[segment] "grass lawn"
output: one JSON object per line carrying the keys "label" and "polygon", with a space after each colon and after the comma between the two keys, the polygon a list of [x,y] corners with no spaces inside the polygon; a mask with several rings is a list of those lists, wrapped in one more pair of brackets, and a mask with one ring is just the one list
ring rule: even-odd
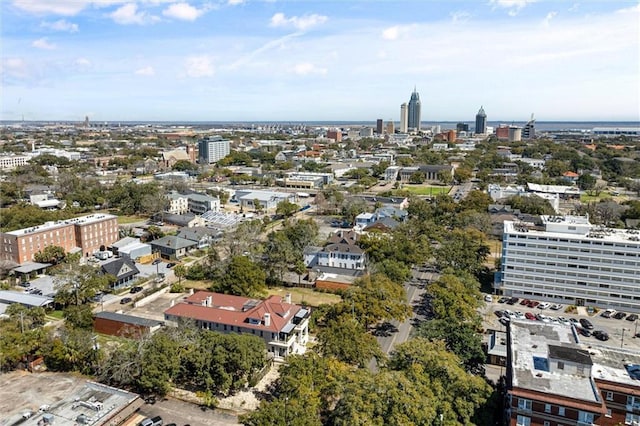
{"label": "grass lawn", "polygon": [[62,310],[55,310],[50,312],[46,314],[46,316],[54,318],[57,320],[63,319],[63,315],[64,315]]}
{"label": "grass lawn", "polygon": [[450,186],[435,186],[419,185],[403,184],[402,189],[410,192],[413,194],[426,196],[443,194],[448,194],[451,188]]}
{"label": "grass lawn", "polygon": [[341,297],[338,295],[330,293],[317,292],[312,289],[293,287],[274,287],[267,290],[269,295],[276,295],[284,297],[287,293],[291,293],[292,302],[298,304],[302,304],[314,307],[316,307],[322,304],[334,304],[341,301]]}
{"label": "grass lawn", "polygon": [[600,196],[590,195],[587,193],[582,193],[580,196],[580,201],[583,202],[600,202],[601,200],[608,199],[612,199],[611,195],[605,192],[601,192]]}
{"label": "grass lawn", "polygon": [[196,281],[192,280],[182,279],[181,283],[185,286],[186,289],[203,290],[207,290],[211,286],[211,282],[206,280],[200,281]]}
{"label": "grass lawn", "polygon": [[146,217],[133,215],[123,215],[117,217],[118,223],[119,224],[128,224],[137,222],[146,221],[147,219]]}

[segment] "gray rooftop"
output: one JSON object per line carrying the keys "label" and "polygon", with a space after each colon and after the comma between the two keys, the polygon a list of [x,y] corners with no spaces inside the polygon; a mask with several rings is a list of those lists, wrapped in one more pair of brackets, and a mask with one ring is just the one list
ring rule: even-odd
{"label": "gray rooftop", "polygon": [[112,312],[100,312],[95,314],[95,318],[100,318],[110,320],[117,321],[128,324],[140,326],[151,327],[161,326],[163,322],[155,320],[140,317]]}
{"label": "gray rooftop", "polygon": [[24,262],[19,266],[13,269],[16,273],[27,274],[33,272],[38,271],[52,265],[49,263],[28,262]]}
{"label": "gray rooftop", "polygon": [[0,290],[0,302],[2,302],[10,304],[15,303],[19,303],[26,306],[35,307],[40,307],[48,305],[52,303],[53,299],[49,297],[18,292],[5,290]]}

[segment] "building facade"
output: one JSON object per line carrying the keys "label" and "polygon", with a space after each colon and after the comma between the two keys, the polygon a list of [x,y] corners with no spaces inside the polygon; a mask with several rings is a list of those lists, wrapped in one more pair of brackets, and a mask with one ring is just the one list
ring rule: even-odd
{"label": "building facade", "polygon": [[535,139],[535,120],[533,117],[533,113],[531,119],[527,122],[523,128],[522,133],[522,138],[525,140]]}
{"label": "building facade", "polygon": [[18,167],[27,165],[28,161],[29,161],[30,157],[26,156],[12,155],[7,156],[0,156],[0,170],[10,170]]}
{"label": "building facade", "polygon": [[198,154],[199,162],[203,164],[210,164],[215,163],[226,157],[230,152],[230,141],[222,138],[221,136],[213,136],[208,138],[203,139],[198,142]]}
{"label": "building facade", "polygon": [[399,127],[400,133],[407,133],[408,131],[408,107],[407,103],[402,103],[400,109],[400,122]]}
{"label": "building facade", "polygon": [[274,295],[265,300],[259,300],[205,291],[199,291],[166,310],[164,316],[166,321],[176,322],[182,319],[194,320],[198,327],[227,334],[231,333],[250,334],[260,337],[265,341],[268,353],[279,360],[289,355],[304,353],[309,338],[308,325],[310,310],[299,305],[292,304],[290,294],[283,298]]}
{"label": "building facade", "polygon": [[476,113],[475,122],[475,127],[474,132],[477,134],[486,134],[487,132],[487,117],[485,112],[482,106],[481,107],[477,114]]}
{"label": "building facade", "polygon": [[640,231],[597,227],[590,224],[587,217],[577,216],[541,216],[538,224],[511,221],[504,221],[504,227],[501,270],[496,276],[494,287],[497,292],[510,296],[535,298],[552,302],[617,309],[625,311],[640,312]]}
{"label": "building facade", "polygon": [[197,193],[191,193],[187,195],[188,209],[191,212],[195,214],[201,215],[209,211],[218,212],[220,209],[220,202],[219,198]]}
{"label": "building facade", "polygon": [[421,116],[421,102],[418,93],[415,88],[411,96],[408,106],[408,128],[418,131],[420,130]]}
{"label": "building facade", "polygon": [[33,261],[34,255],[49,246],[55,245],[61,247],[67,252],[77,249],[81,250],[83,256],[88,257],[99,250],[101,246],[108,246],[119,239],[119,230],[116,216],[107,214],[93,214],[61,221],[47,222],[42,225],[21,229],[0,234],[0,259],[14,261],[18,263]]}
{"label": "building facade", "polygon": [[575,327],[559,324],[547,324],[529,320],[517,321],[510,322],[507,331],[507,366],[506,383],[507,387],[506,424],[514,426],[558,426],[562,425],[591,426],[636,425],[640,424],[640,354],[632,351],[603,346],[589,342],[582,343]]}

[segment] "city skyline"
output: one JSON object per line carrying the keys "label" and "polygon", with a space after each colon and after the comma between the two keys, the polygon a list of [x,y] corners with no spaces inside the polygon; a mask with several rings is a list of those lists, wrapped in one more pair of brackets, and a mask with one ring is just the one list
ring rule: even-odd
{"label": "city skyline", "polygon": [[481,2],[299,2],[230,0],[215,2],[156,0],[132,1],[110,0],[10,0],[2,3],[2,100],[0,112],[1,120],[83,120],[86,115],[93,121],[325,121],[338,120],[373,121],[381,117],[400,121],[400,107],[413,87],[418,87],[422,104],[421,122],[471,119],[481,104],[489,116],[507,120],[525,121],[533,111],[540,121],[638,121],[640,117],[640,5],[631,1],[572,2],[519,0],[492,0]]}

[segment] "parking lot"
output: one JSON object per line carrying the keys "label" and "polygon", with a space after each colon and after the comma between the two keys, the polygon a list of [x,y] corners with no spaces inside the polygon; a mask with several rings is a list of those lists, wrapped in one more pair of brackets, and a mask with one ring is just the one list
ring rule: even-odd
{"label": "parking lot", "polygon": [[537,307],[531,307],[520,304],[521,300],[512,305],[505,303],[498,303],[498,298],[494,297],[491,302],[485,302],[485,306],[481,309],[481,313],[485,329],[491,329],[505,331],[506,326],[499,322],[499,317],[495,315],[495,311],[502,310],[509,310],[515,313],[518,312],[525,316],[528,313],[535,315],[541,313],[552,320],[562,317],[569,321],[572,319],[579,321],[581,319],[587,319],[592,323],[594,327],[591,331],[603,331],[607,333],[610,338],[606,341],[599,340],[592,336],[590,337],[581,336],[581,341],[586,344],[593,343],[607,346],[632,350],[640,351],[640,337],[635,337],[636,333],[640,333],[640,320],[630,321],[623,319],[606,318],[601,316],[603,310],[593,315],[588,315],[585,307],[578,308],[578,313],[569,313],[565,312],[565,306],[561,309],[557,310],[553,310],[548,307],[544,309]]}
{"label": "parking lot", "polygon": [[141,407],[138,413],[138,417],[145,417],[152,418],[156,416],[161,416],[165,426],[171,423],[181,426],[187,425],[194,426],[218,426],[239,425],[237,416],[223,412],[219,410],[213,410],[202,407],[171,398],[165,398],[155,402],[154,404],[146,404]]}

